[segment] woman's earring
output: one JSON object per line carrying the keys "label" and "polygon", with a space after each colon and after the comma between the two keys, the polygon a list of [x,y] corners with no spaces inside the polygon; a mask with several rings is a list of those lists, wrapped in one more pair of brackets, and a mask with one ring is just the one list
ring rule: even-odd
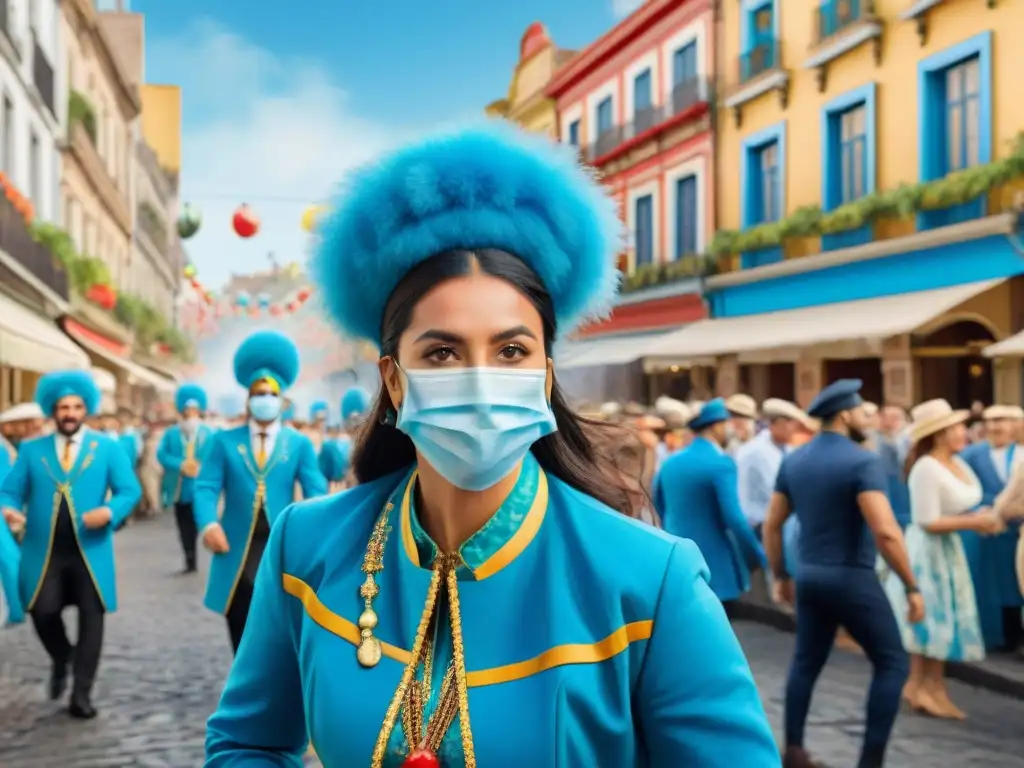
{"label": "woman's earring", "polygon": [[395,410],[392,408],[388,408],[385,412],[379,419],[379,423],[382,425],[394,426],[397,422],[397,416]]}

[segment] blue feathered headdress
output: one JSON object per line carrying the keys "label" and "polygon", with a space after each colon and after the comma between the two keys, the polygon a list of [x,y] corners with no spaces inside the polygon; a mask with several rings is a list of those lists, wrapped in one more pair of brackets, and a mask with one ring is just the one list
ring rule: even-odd
{"label": "blue feathered headdress", "polygon": [[369,394],[363,389],[354,387],[347,390],[344,394],[341,401],[341,417],[343,422],[354,416],[358,416],[366,413],[369,409],[371,400]]}
{"label": "blue feathered headdress", "polygon": [[345,333],[380,344],[380,324],[389,295],[412,267],[436,254],[451,249],[497,248],[520,256],[540,278],[552,298],[560,334],[565,335],[582,322],[605,315],[613,305],[618,286],[617,255],[623,246],[622,227],[613,201],[579,163],[574,150],[499,122],[430,139],[403,148],[352,174],[332,208],[318,223],[319,242],[311,264],[326,309]]}
{"label": "blue feathered headdress", "polygon": [[249,336],[240,346],[234,355],[234,371],[237,382],[248,390],[258,381],[269,380],[275,382],[282,392],[290,388],[297,380],[300,368],[299,352],[296,346],[286,335],[273,331],[259,331]]}
{"label": "blue feathered headdress", "polygon": [[196,384],[189,383],[181,385],[177,390],[175,394],[175,406],[178,413],[183,413],[188,407],[194,407],[204,412],[207,410],[208,402],[207,393],[203,388]]}
{"label": "blue feathered headdress", "polygon": [[329,412],[329,406],[324,400],[318,400],[311,405],[309,412],[311,421],[315,420],[319,417],[322,416],[326,417]]}
{"label": "blue feathered headdress", "polygon": [[45,414],[52,415],[59,400],[68,396],[77,396],[83,399],[88,415],[96,415],[99,411],[103,395],[90,372],[81,370],[72,370],[44,374],[36,384],[35,400]]}

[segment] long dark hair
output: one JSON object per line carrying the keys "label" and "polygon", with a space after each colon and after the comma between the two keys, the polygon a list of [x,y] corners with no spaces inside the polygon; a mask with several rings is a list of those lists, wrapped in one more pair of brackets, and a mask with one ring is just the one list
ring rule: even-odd
{"label": "long dark hair", "polygon": [[[504,280],[519,290],[542,316],[546,354],[551,357],[557,329],[552,299],[536,274],[518,257],[501,250],[446,250],[411,269],[391,294],[384,312],[381,329],[381,355],[396,357],[400,337],[408,327],[414,308],[429,290],[450,279],[479,272]],[[555,378],[550,399],[558,430],[535,442],[531,450],[544,470],[580,491],[620,511],[628,510],[627,493],[601,451],[597,450],[591,438],[606,428],[605,424],[580,417],[570,407]],[[405,468],[416,461],[415,447],[409,437],[388,423],[393,406],[383,382],[375,406],[356,437],[352,465],[356,478],[364,484]]]}
{"label": "long dark hair", "polygon": [[936,435],[932,434],[921,438],[911,445],[904,464],[904,480],[908,479],[910,472],[914,465],[919,459],[928,454],[935,448],[936,440]]}

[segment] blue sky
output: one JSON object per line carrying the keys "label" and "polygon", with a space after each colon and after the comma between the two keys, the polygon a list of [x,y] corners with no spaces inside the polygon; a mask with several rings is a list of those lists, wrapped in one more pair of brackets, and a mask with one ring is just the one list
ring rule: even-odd
{"label": "blue sky", "polygon": [[[581,48],[608,30],[636,0],[306,0],[284,3],[231,0],[136,0],[125,5],[146,16],[147,82],[180,84],[183,98],[183,198],[203,212],[204,228],[187,246],[205,284],[218,288],[232,271],[247,271],[265,266],[271,250],[279,262],[302,261],[307,243],[298,223],[304,208],[328,194],[347,168],[432,127],[476,119],[488,102],[505,94],[518,53],[519,38],[533,20],[543,21],[560,47]],[[263,232],[251,241],[239,241],[231,235],[229,221],[234,207],[247,201],[262,220]]]}

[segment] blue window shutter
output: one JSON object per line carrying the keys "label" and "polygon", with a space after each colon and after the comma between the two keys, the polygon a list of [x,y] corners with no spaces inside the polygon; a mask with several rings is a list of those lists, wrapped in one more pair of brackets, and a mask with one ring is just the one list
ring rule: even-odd
{"label": "blue window shutter", "polygon": [[637,266],[653,263],[653,201],[651,196],[647,195],[637,199],[635,205],[635,253]]}
{"label": "blue window shutter", "polygon": [[698,74],[697,65],[697,47],[695,41],[686,45],[675,52],[673,62],[673,88],[696,78]]}
{"label": "blue window shutter", "polygon": [[578,147],[579,145],[580,121],[576,120],[570,124],[568,132],[568,142],[571,146]]}
{"label": "blue window shutter", "polygon": [[688,176],[678,180],[676,184],[676,212],[675,253],[676,259],[697,252],[697,185],[695,176]]}
{"label": "blue window shutter", "polygon": [[649,108],[652,104],[651,81],[651,71],[648,69],[636,76],[634,83],[634,114],[640,112]]}
{"label": "blue window shutter", "polygon": [[614,126],[612,97],[608,96],[598,105],[597,112],[597,131],[598,135],[611,130]]}

